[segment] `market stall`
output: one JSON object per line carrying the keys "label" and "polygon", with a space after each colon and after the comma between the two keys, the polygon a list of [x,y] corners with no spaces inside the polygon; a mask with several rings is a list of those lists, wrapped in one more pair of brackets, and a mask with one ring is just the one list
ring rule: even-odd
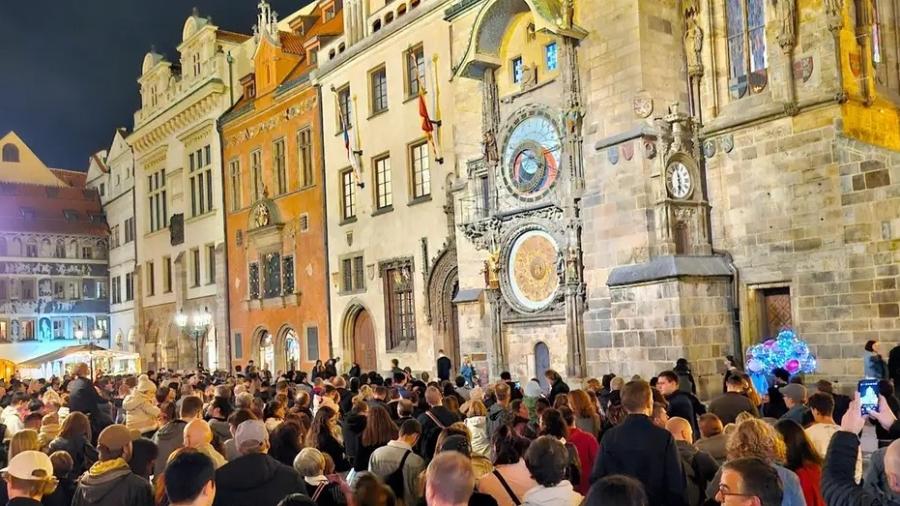
{"label": "market stall", "polygon": [[78,363],[85,363],[90,366],[95,377],[104,374],[136,374],[141,371],[140,354],[107,349],[94,344],[85,344],[66,347],[20,362],[17,366],[21,378],[48,378],[52,376],[61,376],[70,372],[72,367]]}

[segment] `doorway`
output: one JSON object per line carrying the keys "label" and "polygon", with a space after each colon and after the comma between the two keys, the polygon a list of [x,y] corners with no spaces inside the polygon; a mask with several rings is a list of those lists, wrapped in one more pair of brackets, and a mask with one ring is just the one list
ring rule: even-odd
{"label": "doorway", "polygon": [[363,371],[370,371],[377,370],[377,359],[374,327],[370,315],[367,310],[360,308],[354,319],[351,336],[354,359]]}
{"label": "doorway", "polygon": [[545,372],[550,368],[550,359],[548,346],[544,342],[540,342],[535,345],[534,353],[535,357],[535,375],[542,388],[545,392],[549,391],[549,384],[545,376]]}

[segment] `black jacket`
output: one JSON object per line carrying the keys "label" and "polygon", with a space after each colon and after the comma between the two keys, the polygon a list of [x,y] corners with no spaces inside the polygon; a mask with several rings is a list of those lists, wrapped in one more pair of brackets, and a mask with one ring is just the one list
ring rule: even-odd
{"label": "black jacket", "polygon": [[[361,446],[360,442],[362,433],[365,429],[367,420],[366,416],[359,414],[349,414],[342,423],[342,430],[344,446],[344,452],[352,463],[357,455]],[[358,472],[366,469],[357,469]]]}
{"label": "black jacket", "polygon": [[338,473],[343,473],[350,470],[351,466],[345,455],[345,447],[330,433],[324,431],[319,433],[316,448],[323,453],[330,455],[335,465],[335,471]]}
{"label": "black jacket", "polygon": [[888,504],[882,496],[874,494],[855,482],[855,474],[859,445],[859,438],[854,434],[843,431],[835,433],[829,445],[822,473],[821,492],[826,503],[830,506],[884,506]]}
{"label": "black jacket", "polygon": [[649,504],[657,506],[682,506],[686,505],[685,490],[685,480],[681,467],[679,454],[675,441],[669,432],[654,425],[648,416],[637,414],[632,414],[625,417],[621,424],[606,431],[601,439],[600,451],[594,464],[590,479],[591,484],[608,475],[621,474],[637,479],[644,485]]}
{"label": "black jacket", "polygon": [[92,466],[98,459],[98,455],[97,451],[87,440],[84,436],[75,436],[71,438],[57,437],[51,441],[49,445],[50,453],[57,451],[66,451],[73,458],[74,466],[72,472],[72,476],[80,476]]}
{"label": "black jacket", "polygon": [[566,394],[570,391],[569,387],[565,382],[560,379],[552,384],[548,397],[548,400],[551,406],[553,407],[556,396],[560,394]]}
{"label": "black jacket", "polygon": [[154,502],[150,483],[146,480],[127,469],[116,469],[95,477],[87,474],[83,475],[74,495],[72,506],[119,506],[123,505],[134,506],[153,506]]}
{"label": "black jacket", "polygon": [[295,493],[306,494],[306,488],[302,479],[295,470],[282,464],[266,454],[248,454],[240,457],[228,463],[216,471],[216,495],[214,506],[276,506],[285,496]]}
{"label": "black jacket", "polygon": [[667,411],[668,417],[680,417],[688,421],[691,425],[695,437],[699,435],[699,428],[697,422],[697,416],[694,408],[694,404],[691,398],[692,394],[677,390],[672,394],[665,397],[668,403]]}
{"label": "black jacket", "polygon": [[97,436],[105,427],[112,424],[112,420],[111,415],[108,409],[108,404],[96,391],[91,381],[86,378],[78,377],[69,384],[69,390],[70,394],[69,403],[69,409],[73,412],[80,412],[88,416],[90,421],[93,435],[92,441],[95,441]]}
{"label": "black jacket", "polygon": [[441,381],[449,380],[452,366],[451,360],[447,356],[443,356],[437,359],[437,371],[438,379]]}
{"label": "black jacket", "polygon": [[52,494],[43,497],[41,502],[43,506],[71,506],[77,484],[72,478],[64,478],[59,480],[58,486]]}
{"label": "black jacket", "polygon": [[738,415],[743,412],[747,412],[751,414],[755,417],[759,417],[759,412],[750,399],[743,395],[735,392],[727,392],[712,400],[707,411],[719,417],[723,425],[734,423]]}
{"label": "black jacket", "polygon": [[[419,443],[419,449],[418,453],[428,462],[434,455],[438,436],[443,428],[451,425],[459,420],[455,415],[443,406],[432,406],[427,413],[420,414],[417,419],[422,427],[422,434]],[[429,411],[441,424],[436,423],[428,414]]]}

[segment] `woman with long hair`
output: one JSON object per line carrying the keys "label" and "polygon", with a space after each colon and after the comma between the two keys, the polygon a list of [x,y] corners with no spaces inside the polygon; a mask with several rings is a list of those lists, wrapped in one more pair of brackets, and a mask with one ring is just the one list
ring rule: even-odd
{"label": "woman with long hair", "polygon": [[821,493],[820,485],[823,459],[811,444],[803,428],[793,420],[784,419],[777,422],[774,427],[781,435],[784,441],[786,449],[785,462],[785,467],[797,474],[807,506],[825,506],[826,504]]}
{"label": "woman with long hair", "polygon": [[[795,473],[783,466],[786,458],[786,449],[784,441],[779,433],[770,425],[760,419],[747,416],[739,417],[729,435],[726,445],[727,461],[748,457],[758,458],[768,463],[774,467],[783,485],[783,497],[782,506],[804,506],[805,501],[799,480]],[[706,492],[707,497],[715,497],[719,489],[722,468],[708,484]]]}
{"label": "woman with long hair", "polygon": [[266,428],[271,434],[282,422],[286,413],[285,405],[277,400],[268,403],[264,410],[264,417]]}
{"label": "woman with long hair", "polygon": [[98,454],[95,448],[90,444],[91,426],[87,416],[80,412],[71,412],[64,420],[58,436],[50,443],[49,448],[51,452],[60,451],[66,451],[72,456],[74,464],[72,473],[76,476],[80,476],[98,460]]}
{"label": "woman with long hair", "polygon": [[523,457],[530,443],[527,439],[521,438],[507,425],[500,425],[494,433],[491,443],[491,456],[494,469],[491,473],[482,477],[476,484],[476,490],[495,498],[499,506],[514,506],[520,504],[526,492],[537,485],[527,468]]}
{"label": "woman with long hair", "polygon": [[601,432],[602,420],[589,395],[585,390],[577,389],[572,391],[568,394],[569,400],[569,407],[572,411],[575,417],[574,425],[581,430],[598,438]]}
{"label": "woman with long hair", "polygon": [[40,447],[38,439],[38,432],[31,429],[25,429],[17,432],[11,438],[7,457],[10,460],[18,454],[24,451],[40,451]]}
{"label": "woman with long hair", "polygon": [[559,410],[550,408],[543,411],[540,418],[540,436],[552,436],[561,442],[565,447],[569,454],[569,458],[566,473],[566,478],[573,486],[577,487],[582,481],[581,465],[577,450],[571,443],[567,441],[569,434],[569,429],[562,414]]}
{"label": "woman with long hair", "polygon": [[300,423],[294,420],[286,420],[280,423],[270,435],[270,448],[268,454],[283,464],[291,466],[296,456],[303,448],[301,441],[301,428]]}
{"label": "woman with long hair", "polygon": [[305,446],[315,448],[331,456],[335,463],[336,472],[341,473],[348,471],[351,467],[344,455],[344,446],[338,436],[337,419],[337,415],[335,410],[327,406],[324,406],[319,408],[313,420],[309,431],[306,436]]}
{"label": "woman with long hair", "polygon": [[385,445],[392,440],[397,439],[399,431],[397,426],[391,418],[386,408],[379,405],[374,405],[369,408],[365,428],[361,435],[360,446],[354,457],[353,468],[357,473],[369,470],[368,469],[370,457],[375,450]]}

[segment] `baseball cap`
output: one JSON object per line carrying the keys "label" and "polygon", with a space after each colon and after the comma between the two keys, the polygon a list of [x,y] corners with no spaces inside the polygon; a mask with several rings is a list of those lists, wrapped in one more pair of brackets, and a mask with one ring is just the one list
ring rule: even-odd
{"label": "baseball cap", "polygon": [[112,451],[120,450],[127,446],[133,439],[131,432],[125,425],[118,424],[114,424],[105,428],[100,434],[97,441],[97,446],[103,446]]}
{"label": "baseball cap", "polygon": [[53,476],[53,467],[50,458],[44,453],[37,451],[24,451],[19,453],[11,459],[8,466],[0,471],[17,478],[26,480],[43,479]]}
{"label": "baseball cap", "polygon": [[805,401],[807,397],[807,392],[806,387],[800,384],[793,383],[784,386],[779,390],[783,395],[797,403],[801,403]]}
{"label": "baseball cap", "polygon": [[259,420],[246,420],[237,427],[234,438],[237,448],[244,448],[253,446],[268,442],[268,432],[264,423]]}

